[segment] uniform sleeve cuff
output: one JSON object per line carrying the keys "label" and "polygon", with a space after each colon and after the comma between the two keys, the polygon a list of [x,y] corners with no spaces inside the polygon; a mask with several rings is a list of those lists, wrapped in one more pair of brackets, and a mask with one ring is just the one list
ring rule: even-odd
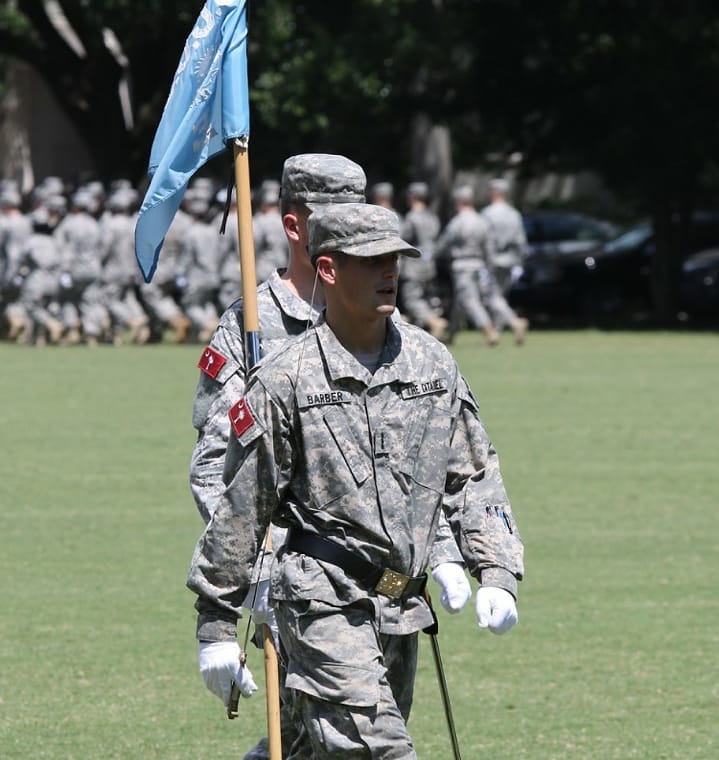
{"label": "uniform sleeve cuff", "polygon": [[482,570],[481,575],[480,582],[482,586],[488,586],[501,588],[509,592],[513,596],[516,601],[517,597],[517,587],[518,585],[516,577],[510,572],[502,568],[492,567]]}

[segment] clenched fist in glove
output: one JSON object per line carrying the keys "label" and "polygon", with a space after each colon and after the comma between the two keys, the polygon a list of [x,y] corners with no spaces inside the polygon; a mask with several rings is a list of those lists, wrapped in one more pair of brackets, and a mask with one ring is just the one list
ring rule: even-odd
{"label": "clenched fist in glove", "polygon": [[518,615],[515,601],[512,595],[504,589],[488,586],[479,587],[476,598],[476,611],[479,628],[488,628],[493,633],[500,635],[510,630],[518,621]]}
{"label": "clenched fist in glove", "polygon": [[432,571],[432,577],[441,588],[440,601],[445,610],[453,615],[460,611],[471,596],[471,589],[462,564],[455,562],[445,562],[437,565]]}
{"label": "clenched fist in glove", "polygon": [[222,700],[224,704],[228,707],[233,679],[237,685],[243,697],[250,697],[258,688],[250,671],[246,665],[240,665],[240,649],[236,641],[222,641],[218,642],[199,642],[198,661],[200,672],[208,689]]}

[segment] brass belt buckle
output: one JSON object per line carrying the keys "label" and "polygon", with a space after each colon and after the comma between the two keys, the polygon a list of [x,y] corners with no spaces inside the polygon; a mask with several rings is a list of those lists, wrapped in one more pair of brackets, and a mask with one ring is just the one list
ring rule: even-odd
{"label": "brass belt buckle", "polygon": [[410,578],[394,571],[390,569],[386,568],[374,588],[378,593],[397,599],[401,598],[409,582]]}

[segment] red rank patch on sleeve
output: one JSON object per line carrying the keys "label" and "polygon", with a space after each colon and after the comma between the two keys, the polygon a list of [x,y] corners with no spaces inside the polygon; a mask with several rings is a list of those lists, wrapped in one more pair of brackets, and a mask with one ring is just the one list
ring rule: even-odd
{"label": "red rank patch on sleeve", "polygon": [[229,413],[229,418],[235,434],[239,437],[255,424],[255,420],[245,399],[241,398],[237,403],[230,408]]}
{"label": "red rank patch on sleeve", "polygon": [[216,379],[220,371],[227,361],[226,357],[208,345],[204,350],[197,365],[204,373],[213,379]]}

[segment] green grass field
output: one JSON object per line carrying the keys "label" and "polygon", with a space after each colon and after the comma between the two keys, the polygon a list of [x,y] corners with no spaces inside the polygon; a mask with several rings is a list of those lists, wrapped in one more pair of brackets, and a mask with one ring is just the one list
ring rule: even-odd
{"label": "green grass field", "polygon": [[[479,400],[484,421],[500,453],[503,471],[526,547],[526,579],[520,586],[520,625],[504,638],[477,629],[472,604],[456,617],[441,614],[440,639],[464,760],[518,758],[719,758],[719,501],[718,432],[719,336],[715,334],[534,332],[520,350],[507,337],[497,349],[485,349],[477,333],[461,333],[453,349]],[[238,758],[264,731],[264,692],[242,703],[240,719],[228,722],[219,701],[206,691],[196,670],[193,597],[183,586],[193,546],[202,528],[187,487],[187,469],[194,438],[189,416],[200,347],[32,349],[0,345],[1,436],[0,481],[0,748],[1,758]],[[420,758],[452,759],[428,641],[423,641],[411,729]],[[258,650],[249,663],[261,682],[262,661]]]}

